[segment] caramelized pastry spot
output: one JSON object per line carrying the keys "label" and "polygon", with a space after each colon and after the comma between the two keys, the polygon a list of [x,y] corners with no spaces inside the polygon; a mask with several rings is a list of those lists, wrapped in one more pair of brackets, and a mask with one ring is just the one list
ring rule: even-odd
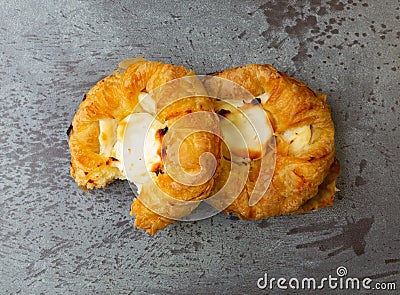
{"label": "caramelized pastry spot", "polygon": [[87,94],[84,94],[82,101],[82,102],[86,100],[87,96]]}
{"label": "caramelized pastry spot", "polygon": [[157,148],[156,153],[160,158],[162,155],[162,144],[164,135],[167,133],[168,129],[168,127],[164,127],[166,128],[158,129],[155,134],[155,139],[157,143]]}
{"label": "caramelized pastry spot", "polygon": [[160,137],[164,136],[167,132],[168,131],[168,127],[166,126],[165,128],[161,129],[158,130],[159,135]]}
{"label": "caramelized pastry spot", "polygon": [[72,123],[67,130],[67,132],[66,132],[69,137],[71,132],[72,132],[73,128]]}
{"label": "caramelized pastry spot", "polygon": [[156,175],[157,177],[160,174],[164,174],[164,173],[161,168],[162,168],[160,163],[158,163],[154,165],[153,166],[150,172],[154,172]]}
{"label": "caramelized pastry spot", "polygon": [[166,151],[166,147],[163,147],[161,150],[161,158],[164,159],[165,158],[167,154]]}
{"label": "caramelized pastry spot", "polygon": [[164,127],[166,128],[158,129],[155,134],[155,139],[157,143],[157,148],[156,153],[160,158],[162,155],[162,143],[164,135],[167,133],[168,129],[168,127]]}
{"label": "caramelized pastry spot", "polygon": [[261,150],[253,150],[249,149],[248,151],[248,155],[250,159],[258,159],[262,157],[262,155]]}
{"label": "caramelized pastry spot", "polygon": [[229,114],[232,113],[228,110],[222,109],[218,111],[218,114],[224,117]]}
{"label": "caramelized pastry spot", "polygon": [[159,174],[163,174],[164,172],[160,169],[159,169],[155,172],[156,174],[157,177]]}
{"label": "caramelized pastry spot", "polygon": [[260,99],[261,104],[265,104],[268,100],[270,95],[268,95],[270,94],[266,92],[262,94],[257,96],[257,99]]}

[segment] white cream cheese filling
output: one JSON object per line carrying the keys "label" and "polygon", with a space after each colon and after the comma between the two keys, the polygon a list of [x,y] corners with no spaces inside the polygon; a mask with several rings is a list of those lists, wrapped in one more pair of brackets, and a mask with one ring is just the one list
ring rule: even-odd
{"label": "white cream cheese filling", "polygon": [[[267,147],[273,133],[267,114],[258,100],[253,99],[248,102],[241,100],[233,100],[233,106],[230,99],[229,102],[220,101],[216,103],[216,110],[222,117],[220,120],[220,125],[224,141],[228,150],[223,151],[225,157],[236,162],[240,162],[259,159],[264,156],[267,151]],[[268,100],[268,94],[264,94],[258,97],[262,102]]]}
{"label": "white cream cheese filling", "polygon": [[102,119],[99,121],[100,133],[99,137],[100,149],[100,154],[109,157],[113,157],[119,161],[112,162],[114,166],[118,167],[122,175],[121,179],[127,179],[135,184],[140,192],[142,185],[151,178],[149,172],[154,172],[155,167],[161,166],[161,159],[160,155],[161,145],[158,134],[159,130],[166,127],[154,118],[155,110],[155,104],[150,95],[146,93],[140,93],[140,110],[145,112],[134,112],[119,122],[114,119]]}
{"label": "white cream cheese filling", "polygon": [[[140,192],[142,185],[151,178],[150,173],[156,172],[157,167],[161,168],[162,162],[160,151],[162,143],[158,133],[167,126],[155,120],[156,108],[156,102],[149,93],[141,92],[138,97],[139,105],[134,112],[119,122],[114,119],[103,119],[99,120],[100,133],[99,137],[100,149],[100,154],[109,157],[113,157],[118,160],[113,162],[114,166],[118,167],[122,175],[121,179],[127,179],[135,184]],[[236,162],[255,160],[264,156],[273,133],[268,117],[261,104],[257,101],[234,100],[232,104],[222,101],[216,102],[216,112],[221,113],[220,126],[224,141],[229,150],[227,155],[223,155]],[[266,93],[258,97],[261,102],[266,101],[270,95]]]}

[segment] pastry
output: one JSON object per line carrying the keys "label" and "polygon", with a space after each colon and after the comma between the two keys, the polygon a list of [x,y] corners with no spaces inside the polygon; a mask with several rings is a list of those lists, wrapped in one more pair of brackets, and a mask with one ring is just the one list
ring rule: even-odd
{"label": "pastry", "polygon": [[[253,159],[249,161],[249,173],[245,184],[238,195],[228,207],[223,210],[227,213],[233,213],[243,219],[259,219],[282,214],[297,214],[319,209],[325,206],[332,205],[335,191],[335,182],[339,172],[339,161],[335,158],[334,135],[334,127],[325,95],[317,93],[309,88],[303,83],[278,71],[270,65],[261,65],[251,64],[212,74],[214,76],[226,79],[243,87],[256,97],[265,111],[271,123],[276,143],[275,152],[275,168],[271,180],[268,173],[260,173],[261,159]],[[231,170],[223,167],[232,165],[231,161],[224,158],[221,162],[221,172],[215,181],[213,193],[218,191],[228,176],[232,174]],[[271,182],[268,188],[261,196],[257,196],[257,203],[251,204],[251,197],[255,187],[259,183]],[[264,155],[270,162],[271,155]]]}
{"label": "pastry", "polygon": [[[144,229],[151,234],[189,213],[197,206],[199,201],[207,197],[211,190],[220,158],[220,148],[218,118],[213,112],[213,101],[204,95],[203,86],[194,73],[181,66],[175,66],[136,58],[127,61],[120,65],[120,69],[96,84],[85,96],[72,122],[69,143],[71,154],[71,175],[82,189],[103,187],[117,179],[127,179],[135,183],[139,189],[139,196],[134,201],[131,208],[131,214],[136,215],[135,226]],[[183,126],[173,127],[180,124],[185,124],[185,120],[179,120],[188,114],[193,114],[187,122],[193,129],[199,125],[213,132],[197,132],[177,142]],[[178,161],[170,163],[169,169],[175,173],[174,178],[165,170],[165,162],[162,154],[173,154],[176,143],[182,151],[178,157]],[[179,179],[188,173],[202,176],[197,182],[185,183]],[[200,164],[199,157],[206,152],[213,155],[212,159]],[[162,146],[162,138],[169,136],[169,146]],[[205,112],[200,119],[193,115],[199,111]],[[179,169],[175,169],[180,162]]]}
{"label": "pastry", "polygon": [[71,174],[80,187],[86,190],[98,187],[104,187],[117,179],[127,179],[136,185],[139,195],[132,203],[131,214],[136,216],[135,226],[153,234],[175,221],[187,217],[204,201],[216,208],[215,212],[222,211],[235,214],[242,219],[258,219],[285,214],[297,214],[319,209],[333,203],[336,179],[339,173],[339,161],[335,158],[334,137],[334,127],[325,95],[316,93],[301,82],[278,71],[271,66],[253,64],[226,70],[205,77],[201,80],[191,71],[183,67],[148,61],[141,58],[134,58],[121,63],[119,69],[96,84],[85,96],[71,124],[69,143],[71,154]]}

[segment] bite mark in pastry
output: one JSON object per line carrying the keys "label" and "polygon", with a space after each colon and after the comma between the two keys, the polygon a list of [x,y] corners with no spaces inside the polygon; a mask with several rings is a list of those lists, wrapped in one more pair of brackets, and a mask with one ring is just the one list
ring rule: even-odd
{"label": "bite mark in pastry", "polygon": [[[69,142],[71,153],[71,174],[81,188],[88,189],[96,187],[103,187],[117,179],[128,179],[136,182],[140,190],[139,196],[132,203],[131,214],[136,215],[135,226],[144,229],[152,234],[190,212],[196,207],[196,203],[183,205],[181,201],[200,201],[208,196],[213,185],[214,173],[207,181],[190,186],[180,183],[178,179],[174,179],[165,171],[161,153],[161,141],[156,138],[164,135],[172,124],[187,114],[201,111],[213,113],[214,109],[212,101],[206,96],[191,96],[202,92],[202,84],[193,73],[180,66],[176,66],[139,59],[133,59],[123,65],[127,69],[121,69],[97,83],[85,97],[73,119]],[[209,152],[215,159],[215,165],[219,166],[220,152],[220,144],[219,137],[211,133],[201,131],[187,137],[180,145],[186,152],[181,154],[180,160],[184,165],[185,172],[189,171],[194,173],[204,168],[200,165],[198,156]],[[202,118],[201,124],[210,125],[218,135],[219,127],[216,116],[209,115]],[[177,83],[167,83],[183,77],[189,78]],[[142,152],[150,158],[146,163],[140,156]],[[147,142],[141,151],[140,140]],[[152,210],[145,206],[146,202],[151,202]],[[149,132],[145,127],[151,121]],[[184,98],[178,101],[174,97]],[[158,209],[163,215],[157,213]]]}

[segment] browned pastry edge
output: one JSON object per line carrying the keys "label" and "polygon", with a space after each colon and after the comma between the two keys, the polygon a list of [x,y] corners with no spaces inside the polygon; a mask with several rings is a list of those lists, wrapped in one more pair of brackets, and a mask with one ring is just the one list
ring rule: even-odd
{"label": "browned pastry edge", "polygon": [[[175,102],[172,100],[173,106],[167,106],[157,115],[157,119],[163,123],[168,125],[189,112],[194,113],[199,111],[213,112],[213,103],[207,96],[192,98],[190,93],[203,86],[193,72],[183,67],[143,60],[130,65],[124,70],[115,72],[97,83],[86,95],[72,121],[69,142],[71,154],[71,174],[80,187],[85,190],[97,187],[104,187],[115,180],[123,177],[119,169],[112,164],[119,159],[100,154],[99,131],[99,119],[114,119],[120,121],[133,112],[138,102],[138,94],[143,91],[148,92],[156,90],[151,96],[186,98]],[[184,164],[186,171],[196,173],[199,168],[198,155],[207,152],[213,153],[219,163],[220,144],[219,139],[210,133],[198,132],[191,135],[182,142],[181,147],[191,152],[183,154],[179,161]],[[200,200],[208,196],[214,183],[212,178],[207,182],[194,186],[189,186],[175,182],[168,174],[157,170],[152,178],[161,190],[179,200]],[[146,198],[145,193],[152,193],[156,191],[143,189],[132,205],[131,214],[136,216],[135,226],[144,229],[152,234],[175,221],[153,212],[142,203]],[[203,124],[207,122],[215,129],[217,125],[217,119],[210,116],[197,123]],[[165,211],[179,209],[168,203]],[[188,209],[180,207],[181,211],[185,213]],[[184,77],[194,77],[191,79],[177,79]],[[158,104],[166,101],[156,100]]]}
{"label": "browned pastry edge", "polygon": [[124,71],[114,73],[101,80],[86,94],[75,115],[72,121],[69,141],[69,145],[71,153],[71,175],[82,189],[91,189],[95,187],[104,187],[122,176],[118,168],[111,164],[115,159],[100,155],[100,146],[98,138],[99,134],[99,120],[107,118],[121,120],[131,113],[134,109],[138,102],[138,96],[139,92],[144,91],[148,92],[171,80],[193,74],[182,66],[175,66],[159,62],[141,61],[127,67]]}
{"label": "browned pastry edge", "polygon": [[[335,191],[335,182],[339,172],[339,161],[335,159],[334,136],[334,128],[330,113],[330,107],[326,103],[326,96],[313,91],[305,84],[278,71],[270,65],[257,65],[251,64],[216,73],[213,75],[230,80],[244,87],[256,97],[267,91],[270,95],[268,100],[263,106],[269,116],[276,138],[276,164],[271,183],[267,191],[255,206],[249,206],[250,195],[257,179],[264,175],[257,175],[257,168],[253,169],[248,178],[245,186],[230,206],[223,211],[227,213],[234,213],[242,219],[260,219],[277,215],[296,214],[318,209],[332,204]],[[313,133],[310,143],[302,150],[291,153],[288,143],[284,141],[281,135],[288,129],[298,127],[304,125],[310,125]],[[216,180],[216,187],[220,187],[224,180],[226,169],[221,169],[222,173]],[[260,164],[254,160],[251,165],[255,167]]]}

